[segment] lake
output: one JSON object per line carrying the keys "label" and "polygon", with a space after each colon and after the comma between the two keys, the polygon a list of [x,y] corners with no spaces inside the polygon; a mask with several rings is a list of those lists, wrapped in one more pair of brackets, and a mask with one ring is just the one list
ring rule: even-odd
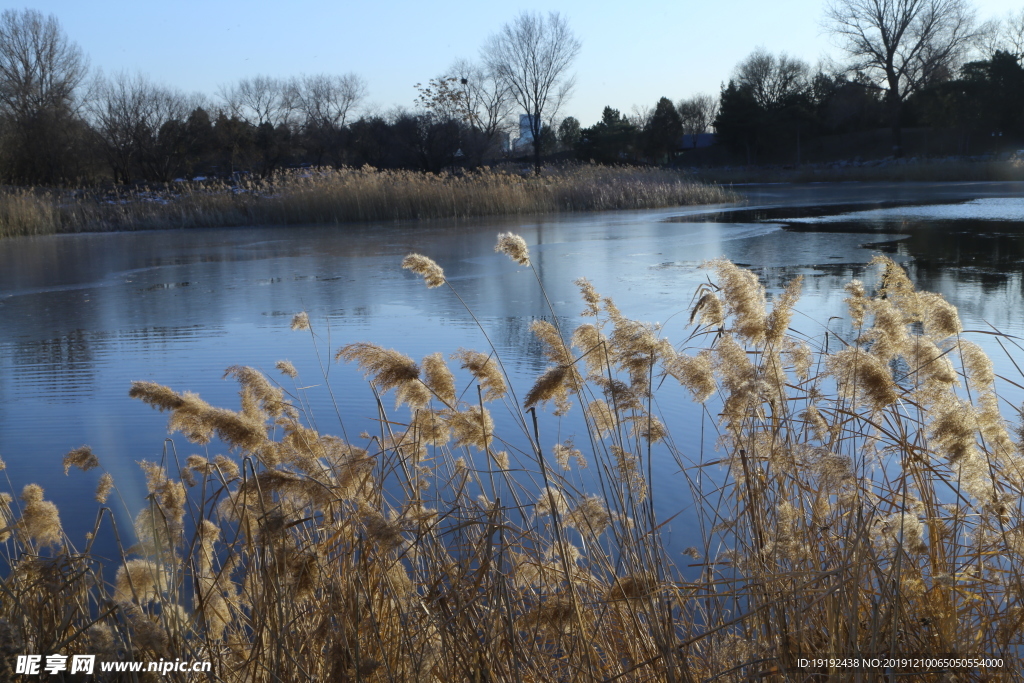
{"label": "lake", "polygon": [[[214,405],[237,408],[237,385],[222,376],[229,365],[251,365],[285,381],[273,368],[276,360],[291,359],[310,388],[311,408],[323,433],[340,433],[337,415],[323,384],[321,358],[348,435],[373,427],[377,407],[357,368],[328,362],[339,345],[369,340],[419,359],[438,350],[448,355],[461,347],[490,350],[473,316],[489,334],[521,397],[547,363],[528,328],[532,319],[553,317],[533,272],[492,251],[497,233],[510,230],[524,236],[556,317],[568,327],[579,323],[582,304],[572,280],[585,275],[629,317],[664,324],[663,334],[676,343],[685,339],[692,293],[709,275],[698,266],[720,255],[754,269],[772,294],[796,275],[805,275],[804,294],[792,324],[809,334],[820,334],[825,324],[841,329],[845,283],[853,277],[872,279],[864,264],[880,252],[905,264],[919,288],[939,292],[959,307],[965,328],[1024,336],[1024,183],[911,183],[896,185],[849,183],[836,185],[768,185],[737,187],[746,200],[737,205],[591,214],[345,226],[274,227],[26,237],[0,241],[0,452],[15,490],[36,481],[59,506],[66,529],[77,543],[92,525],[96,472],[63,474],[60,461],[68,450],[88,443],[114,477],[131,514],[141,507],[146,483],[135,461],[162,457],[167,417],[126,396],[131,380],[149,380],[197,393]],[[677,390],[668,389],[658,408],[687,458],[713,456],[712,446],[696,442],[701,412]],[[660,517],[684,512],[674,526],[685,537],[685,485],[673,460],[657,462],[655,491]],[[409,251],[436,259],[472,313],[445,288],[431,290],[399,264]],[[581,431],[571,417],[560,423],[548,415],[542,422],[543,442],[549,445]],[[320,335],[320,344],[290,329],[291,317],[306,310]],[[994,352],[998,372],[1012,376],[1017,372],[990,336],[971,337]],[[203,451],[176,436],[179,456]],[[500,431],[512,425],[511,418],[496,415]],[[1021,397],[1004,383],[1012,401]]]}

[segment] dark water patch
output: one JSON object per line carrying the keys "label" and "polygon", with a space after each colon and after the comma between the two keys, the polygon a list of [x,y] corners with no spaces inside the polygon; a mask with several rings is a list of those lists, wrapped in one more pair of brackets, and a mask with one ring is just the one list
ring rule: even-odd
{"label": "dark water patch", "polygon": [[897,244],[892,252],[913,258],[921,268],[932,269],[965,268],[995,272],[1019,271],[1024,261],[1024,225],[1004,221],[995,226],[990,222],[961,221],[957,222],[950,221],[942,223],[911,223],[901,229],[909,236]]}
{"label": "dark water patch", "polygon": [[[888,241],[870,242],[859,245],[862,248],[889,254],[898,254],[900,244],[904,240],[886,240]],[[832,258],[843,258],[841,257],[829,257]]]}
{"label": "dark water patch", "polygon": [[1017,239],[1024,234],[1024,222],[1013,220],[1001,220],[995,219],[973,220],[969,218],[945,219],[921,219],[913,217],[892,216],[881,218],[865,218],[858,220],[840,220],[797,222],[771,221],[789,232],[818,233],[882,233],[909,234],[925,231],[932,233],[957,233],[984,237],[1001,235]]}
{"label": "dark water patch", "polygon": [[801,276],[806,280],[811,279],[827,280],[832,285],[837,279],[844,282],[853,279],[860,279],[866,275],[869,269],[865,263],[820,263],[814,264],[768,267],[761,265],[750,265],[744,266],[756,274],[768,290],[769,298],[774,290],[782,291],[794,277]]}
{"label": "dark water patch", "polygon": [[[795,219],[810,219],[835,216],[857,212],[925,206],[966,204],[968,200],[935,201],[917,202],[897,201],[869,201],[854,203],[815,205],[762,207],[718,211],[680,216],[673,216],[665,219],[666,222],[699,223],[739,223],[786,222]],[[814,226],[820,225],[815,221]]]}
{"label": "dark water patch", "polygon": [[[858,243],[861,249],[913,261],[922,274],[930,274],[934,280],[944,270],[968,268],[996,273],[1018,272],[1024,264],[1024,203],[1018,197],[916,202],[891,201],[767,207],[724,211],[672,218],[672,222],[721,222],[736,225],[749,221],[777,225],[790,234],[858,235],[884,235],[888,238]],[[839,260],[845,258],[834,253],[818,257]]]}

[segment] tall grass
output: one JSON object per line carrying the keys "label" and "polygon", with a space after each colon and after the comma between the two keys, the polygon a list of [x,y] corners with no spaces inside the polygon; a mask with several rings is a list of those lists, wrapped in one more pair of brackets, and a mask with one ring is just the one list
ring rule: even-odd
{"label": "tall grass", "polygon": [[373,168],[282,172],[266,180],[247,179],[235,184],[220,182],[179,182],[160,190],[115,190],[108,193],[13,190],[0,193],[0,237],[73,232],[288,224],[452,218],[499,215],[646,208],[736,201],[734,193],[697,181],[679,172],[649,168],[580,165],[546,169],[540,177],[487,168],[459,175],[377,170]]}
{"label": "tall grass", "polygon": [[[377,396],[378,430],[345,439],[312,429],[303,387],[310,384],[289,361],[279,362],[280,384],[247,367],[227,369],[240,386],[240,410],[213,407],[197,396],[147,382],[133,383],[131,396],[170,414],[169,429],[198,445],[222,442],[234,455],[143,463],[150,496],[133,530],[117,529],[106,506],[97,515],[96,535],[116,532],[122,558],[111,583],[91,553],[93,534],[79,551],[61,531],[57,509],[31,484],[1,506],[7,566],[0,588],[0,653],[90,652],[104,659],[209,659],[217,681],[616,681],[893,680],[1020,680],[1024,540],[1021,438],[1002,417],[990,359],[964,335],[956,310],[938,295],[916,291],[897,264],[879,257],[881,275],[873,294],[857,280],[847,285],[852,334],[796,335],[789,325],[802,286],[798,278],[769,304],[755,275],[724,260],[708,264],[716,277],[693,297],[691,336],[680,349],[663,340],[656,327],[627,318],[585,280],[578,281],[588,322],[571,331],[540,320],[533,325],[550,365],[530,388],[512,386],[492,349],[429,355],[420,362],[369,342],[345,345],[334,359],[359,365]],[[685,552],[693,571],[668,554],[649,476],[655,457],[677,457],[702,541]],[[685,457],[655,408],[664,381],[680,382],[717,435],[717,454]],[[1002,657],[1004,667],[925,672],[921,665],[854,669],[801,665],[800,658],[832,655]],[[581,412],[585,437],[552,446],[536,413],[545,409]],[[432,286],[456,292],[432,259],[411,254],[403,264]],[[530,264],[527,245],[515,235],[501,235],[498,248],[524,267]],[[64,468],[101,466],[90,450],[77,448],[66,456]],[[320,349],[325,338],[304,313],[292,321]],[[493,410],[509,410],[519,429],[495,434]]]}

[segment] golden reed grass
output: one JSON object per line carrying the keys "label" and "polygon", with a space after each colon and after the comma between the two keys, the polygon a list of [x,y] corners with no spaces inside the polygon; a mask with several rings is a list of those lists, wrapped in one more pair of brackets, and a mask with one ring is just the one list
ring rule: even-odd
{"label": "golden reed grass", "polygon": [[275,225],[455,218],[499,215],[651,208],[736,201],[734,193],[698,181],[680,172],[652,168],[573,165],[546,169],[541,177],[485,168],[460,175],[378,170],[368,167],[358,169],[285,171],[265,180],[246,179],[235,185],[221,182],[175,183],[162,190],[119,190],[106,194],[72,191],[16,189],[0,191],[0,237],[58,233],[258,225]]}
{"label": "golden reed grass", "polygon": [[[896,667],[901,680],[1018,681],[1024,617],[1024,460],[1021,431],[1002,418],[993,363],[964,333],[955,309],[938,295],[917,292],[897,263],[878,257],[881,274],[874,289],[854,280],[847,288],[851,320],[845,335],[830,329],[815,347],[788,329],[801,287],[799,278],[770,300],[755,276],[725,260],[707,263],[716,276],[693,296],[690,337],[681,348],[668,344],[657,327],[628,319],[586,280],[578,280],[588,321],[571,332],[542,321],[533,326],[551,366],[524,395],[525,413],[493,350],[430,355],[420,361],[372,343],[352,343],[336,351],[336,360],[357,364],[377,394],[393,394],[398,415],[379,404],[379,429],[352,442],[311,428],[300,370],[282,360],[280,384],[246,366],[227,369],[240,386],[240,409],[228,410],[151,382],[134,382],[129,395],[170,414],[169,427],[202,450],[213,441],[233,454],[141,463],[149,493],[112,582],[90,549],[100,532],[128,540],[104,506],[81,551],[62,531],[57,508],[37,485],[0,498],[0,534],[6,566],[0,586],[0,654],[86,652],[117,660],[210,660],[214,681],[892,681],[884,669],[801,665],[801,657],[1003,657],[1002,669]],[[677,458],[700,543],[670,555],[654,505],[650,477],[653,457]],[[717,434],[717,455],[683,455],[655,408],[666,381],[678,381],[703,407],[707,432]],[[539,429],[535,410],[580,411],[587,433],[552,445]],[[432,285],[448,285],[440,266],[424,255],[406,262]],[[529,263],[528,247],[517,236],[502,235],[497,248],[519,264]],[[70,451],[65,469],[103,467],[90,448]],[[496,434],[492,411],[501,408],[521,424],[517,434]],[[292,325],[321,344],[315,321],[300,313]],[[105,501],[112,483],[105,473],[96,496]]]}

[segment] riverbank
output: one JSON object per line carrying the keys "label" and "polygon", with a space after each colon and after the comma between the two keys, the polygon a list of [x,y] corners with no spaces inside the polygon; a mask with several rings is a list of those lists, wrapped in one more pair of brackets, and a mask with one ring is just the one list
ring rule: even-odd
{"label": "riverbank", "polygon": [[951,182],[1024,181],[1024,160],[994,160],[986,158],[972,159],[967,158],[927,159],[908,158],[865,161],[843,161],[795,166],[757,166],[690,169],[694,176],[705,182],[723,185],[754,183],[871,182]]}
{"label": "riverbank", "polygon": [[117,189],[103,193],[90,190],[71,191],[15,189],[0,193],[0,237],[63,233],[243,226],[248,225],[332,224],[362,222],[654,208],[738,201],[736,194],[677,171],[651,168],[574,165],[546,169],[542,176],[487,169],[461,174],[426,174],[404,171],[383,171],[367,167],[358,169],[286,171],[267,179],[244,179],[236,183],[202,181],[173,183],[158,189]]}

